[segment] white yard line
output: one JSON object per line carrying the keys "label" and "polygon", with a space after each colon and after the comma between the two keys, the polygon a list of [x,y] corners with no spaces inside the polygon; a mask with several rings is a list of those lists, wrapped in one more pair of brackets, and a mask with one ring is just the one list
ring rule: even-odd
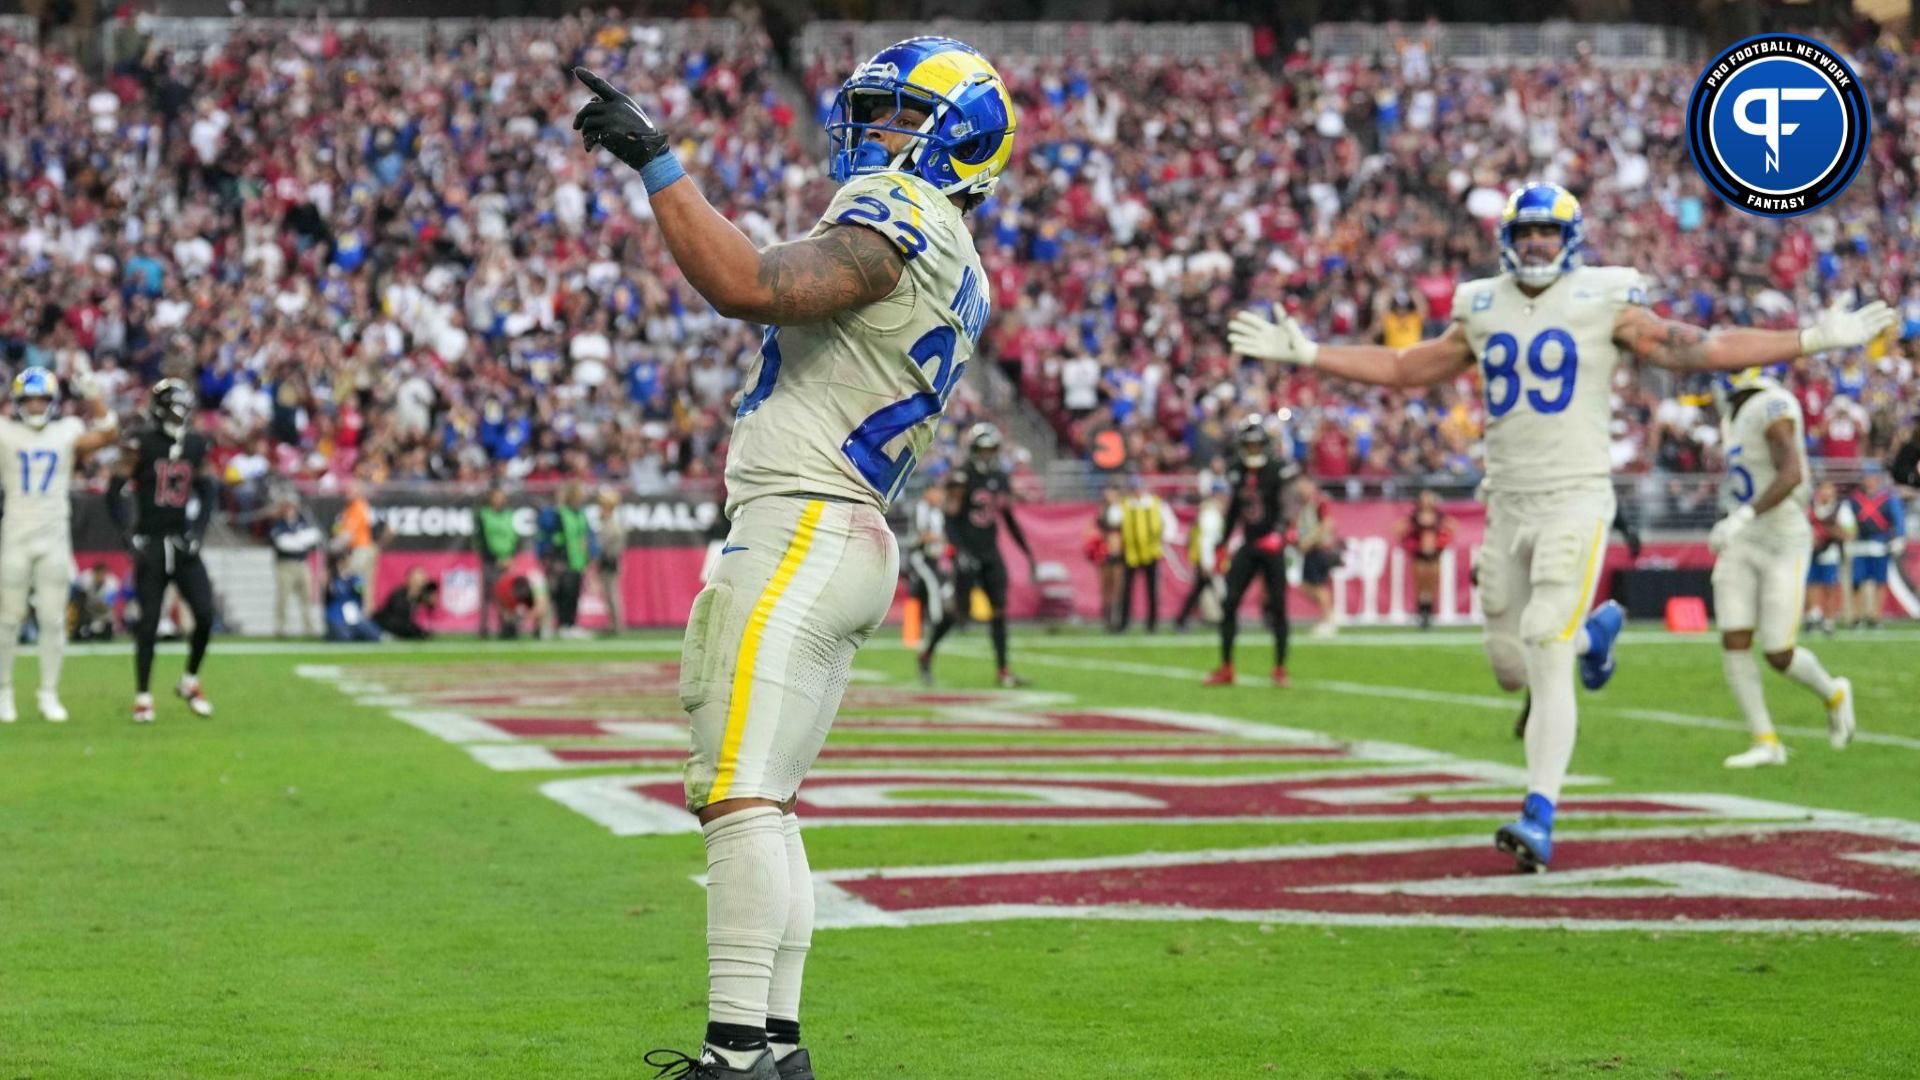
{"label": "white yard line", "polygon": [[[1332,680],[1294,679],[1295,688],[1320,690],[1357,696],[1473,707],[1515,715],[1519,706],[1517,697],[1450,692],[1411,687]],[[1064,656],[1048,654],[1030,644],[1019,653],[1019,664],[1085,670],[1089,669],[1187,682],[1197,687],[1203,670],[1176,665],[1154,664],[1087,656]],[[1745,732],[1745,724],[1729,719],[1650,709],[1597,705],[1583,701],[1581,709],[1590,715],[1628,719],[1684,727]],[[1920,751],[1920,738],[1867,731],[1855,735],[1855,742]],[[1826,739],[1825,727],[1782,726],[1776,730],[1791,736]],[[1267,686],[1267,678],[1240,674],[1235,683],[1241,686]],[[970,645],[951,650],[953,654],[985,657],[985,651]]]}
{"label": "white yard line", "polygon": [[[1481,648],[1482,640],[1479,628],[1441,628],[1430,631],[1353,628],[1331,638],[1313,637],[1310,624],[1295,625],[1289,639],[1289,648],[1370,647]],[[1053,634],[1037,631],[1024,634],[1020,640],[1044,646],[1114,650],[1154,649],[1187,646],[1212,648],[1217,642],[1217,635],[1211,631],[1110,634],[1077,631]],[[1676,634],[1649,627],[1625,630],[1619,640],[1622,645],[1719,645],[1719,635],[1712,633]],[[1920,643],[1920,631],[1886,630],[1878,631],[1840,631],[1832,641],[1851,643]],[[869,643],[868,649],[904,649],[895,638]],[[1829,639],[1808,635],[1809,647]]]}
{"label": "white yard line", "polygon": [[[386,655],[415,657],[471,652],[488,653],[503,652],[545,654],[566,656],[578,653],[634,653],[678,655],[682,647],[679,638],[635,638],[574,641],[481,640],[470,638],[452,638],[426,642],[332,643],[313,641],[283,641],[216,638],[210,649],[210,657],[296,655],[321,657]],[[132,656],[131,642],[69,644],[67,656]],[[156,650],[161,655],[187,651],[185,642],[161,643]]]}

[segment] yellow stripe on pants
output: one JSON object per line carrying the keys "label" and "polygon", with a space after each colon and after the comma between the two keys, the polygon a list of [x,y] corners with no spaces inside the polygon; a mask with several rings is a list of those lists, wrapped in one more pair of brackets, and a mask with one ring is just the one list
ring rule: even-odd
{"label": "yellow stripe on pants", "polygon": [[1591,599],[1601,555],[1605,548],[1605,536],[1609,522],[1603,519],[1597,526],[1573,614],[1559,637],[1560,642],[1573,640],[1575,632],[1591,605]]}
{"label": "yellow stripe on pants", "polygon": [[714,784],[709,799],[709,804],[726,799],[737,770],[739,754],[750,705],[757,654],[770,616],[795,575],[809,549],[825,505],[821,500],[807,502],[790,542],[775,572],[756,603],[743,633],[737,658],[727,722],[722,741]]}

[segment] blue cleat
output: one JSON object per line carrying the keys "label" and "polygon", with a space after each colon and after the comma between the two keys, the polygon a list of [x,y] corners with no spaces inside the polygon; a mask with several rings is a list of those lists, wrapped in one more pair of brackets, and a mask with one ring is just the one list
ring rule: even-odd
{"label": "blue cleat", "polygon": [[1539,794],[1531,793],[1524,800],[1522,816],[1517,820],[1496,830],[1495,845],[1498,850],[1514,857],[1519,872],[1545,872],[1552,857],[1552,826],[1555,805]]}
{"label": "blue cleat", "polygon": [[1585,623],[1590,649],[1579,657],[1580,674],[1583,685],[1590,691],[1601,689],[1611,678],[1615,669],[1613,647],[1623,625],[1626,610],[1616,601],[1608,600],[1591,613]]}

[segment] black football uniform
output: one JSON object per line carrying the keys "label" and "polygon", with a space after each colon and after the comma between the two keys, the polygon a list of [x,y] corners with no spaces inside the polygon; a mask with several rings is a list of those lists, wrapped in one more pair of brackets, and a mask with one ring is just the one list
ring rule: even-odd
{"label": "black football uniform", "polygon": [[956,506],[948,518],[948,532],[955,549],[955,585],[956,607],[963,607],[975,586],[982,588],[996,613],[1005,607],[1009,572],[999,547],[999,525],[1003,515],[1011,520],[1012,492],[1008,475],[996,467],[981,468],[970,462],[962,467],[958,476],[960,491]]}
{"label": "black football uniform", "polygon": [[1229,471],[1230,498],[1222,537],[1231,537],[1236,526],[1241,529],[1242,543],[1232,556],[1227,569],[1221,635],[1223,663],[1231,665],[1240,604],[1256,577],[1264,581],[1266,611],[1275,635],[1276,667],[1285,664],[1289,626],[1285,606],[1287,588],[1285,558],[1288,487],[1300,475],[1297,465],[1271,457],[1258,467],[1235,461]]}
{"label": "black football uniform", "polygon": [[199,550],[213,511],[216,488],[208,467],[208,443],[201,435],[189,431],[176,439],[154,425],[138,432],[129,451],[133,459],[132,472],[115,478],[108,498],[121,518],[133,556],[135,589],[140,617],[136,629],[136,673],[139,692],[148,692],[155,643],[168,584],[174,584],[193,615],[194,624],[187,672],[196,674],[214,623],[213,590]]}
{"label": "black football uniform", "polygon": [[989,627],[996,663],[1004,679],[1008,668],[1006,616],[1008,569],[999,548],[999,526],[1004,521],[1011,537],[1032,564],[1032,551],[1012,512],[1013,496],[1009,475],[996,465],[982,465],[970,459],[959,468],[949,484],[956,492],[950,496],[946,517],[947,534],[954,551],[952,602],[935,628],[920,661],[924,675],[937,645],[966,614],[974,588],[979,587],[986,595],[992,610]]}

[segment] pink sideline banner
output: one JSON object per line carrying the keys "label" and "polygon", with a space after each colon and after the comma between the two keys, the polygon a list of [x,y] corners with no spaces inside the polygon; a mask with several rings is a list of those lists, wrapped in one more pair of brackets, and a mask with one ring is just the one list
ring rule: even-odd
{"label": "pink sideline banner", "polygon": [[[1334,503],[1332,512],[1345,554],[1332,579],[1342,620],[1357,624],[1397,624],[1413,620],[1414,592],[1410,562],[1394,531],[1412,513],[1410,502]],[[1055,564],[1065,580],[1052,588],[1070,596],[1072,615],[1085,622],[1099,622],[1098,567],[1087,558],[1088,541],[1094,536],[1098,503],[1024,504],[1015,511],[1040,563]],[[621,581],[627,627],[681,627],[700,586],[699,573],[707,554],[705,546],[629,548]],[[480,575],[477,557],[470,552],[388,551],[381,556],[378,587],[383,594],[417,564],[442,582],[442,605],[430,627],[437,632],[472,632],[478,625]],[[1485,507],[1468,501],[1441,507],[1454,521],[1454,543],[1442,559],[1441,622],[1464,624],[1477,622],[1480,615],[1469,575],[1473,557],[1485,535]],[[1648,543],[1635,564],[1616,535],[1609,538],[1598,595],[1606,597],[1614,570],[1636,565],[1642,568],[1711,569],[1712,556],[1703,542]],[[1192,584],[1192,569],[1185,560],[1190,510],[1182,510],[1176,530],[1166,539],[1160,586],[1161,617],[1169,621]],[[1009,613],[1014,619],[1033,619],[1041,613],[1040,594],[1029,577],[1027,562],[1002,528],[1001,547],[1010,572]],[[608,615],[596,574],[589,574],[581,603],[580,624],[589,629],[605,629]],[[1303,588],[1289,588],[1288,613],[1308,621],[1319,616]],[[1885,614],[1893,619],[1916,615],[1889,589]],[[1920,580],[1920,544],[1902,558],[1909,580]],[[1262,602],[1257,584],[1244,602],[1243,614],[1256,618]],[[1136,622],[1144,613],[1144,598],[1135,596]],[[898,594],[891,619],[898,621],[904,589]],[[522,555],[520,565],[536,566],[531,556]]]}
{"label": "pink sideline banner", "polygon": [[[1411,621],[1414,602],[1411,566],[1394,532],[1412,511],[1408,501],[1334,503],[1331,512],[1343,544],[1344,560],[1332,578],[1342,619],[1355,623],[1392,624]],[[1064,601],[1055,607],[1084,622],[1099,622],[1098,566],[1088,558],[1089,541],[1096,537],[1097,503],[1022,504],[1016,512],[1040,562],[1047,568],[1050,594]],[[699,572],[708,554],[706,543],[666,543],[627,549],[620,584],[627,627],[681,627],[700,586]],[[441,583],[441,606],[427,624],[438,633],[471,633],[478,628],[481,577],[477,557],[459,537],[449,537],[447,551],[418,547],[385,550],[379,563],[373,607],[417,565]],[[1477,622],[1478,612],[1470,582],[1471,557],[1481,544],[1485,528],[1485,507],[1470,501],[1442,505],[1455,524],[1454,543],[1443,559],[1440,620],[1451,623]],[[1166,540],[1160,585],[1161,617],[1169,621],[1191,586],[1192,572],[1185,559],[1190,508],[1181,508]],[[1028,574],[1028,563],[1002,529],[1001,545],[1010,573],[1009,613],[1018,620],[1041,615],[1041,596]],[[1636,565],[1641,568],[1710,569],[1713,559],[1703,542],[1649,543]],[[601,630],[609,621],[598,574],[589,573],[581,602],[580,625]],[[1920,603],[1897,580],[1887,592],[1885,614],[1893,619],[1920,616]],[[82,572],[101,562],[125,579],[128,561],[122,549],[78,552],[75,561]],[[1611,538],[1601,576],[1601,596],[1606,595],[1614,571],[1630,564],[1623,544]],[[1302,588],[1290,588],[1289,612],[1308,621],[1319,616]],[[1907,581],[1920,581],[1920,545],[1913,545],[1902,558]],[[1250,618],[1262,604],[1257,584],[1245,603]],[[1144,614],[1144,600],[1135,598],[1136,620]],[[518,565],[529,568],[537,564],[525,554]]]}

